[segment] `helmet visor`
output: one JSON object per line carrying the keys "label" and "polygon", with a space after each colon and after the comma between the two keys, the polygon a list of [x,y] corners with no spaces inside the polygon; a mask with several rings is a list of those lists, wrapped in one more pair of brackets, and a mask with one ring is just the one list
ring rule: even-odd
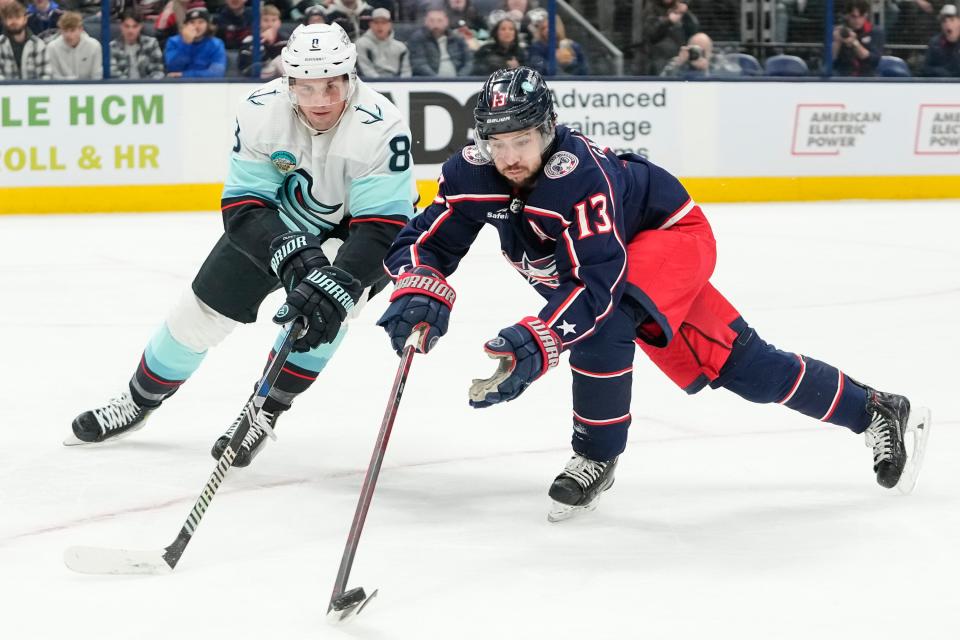
{"label": "helmet visor", "polygon": [[306,108],[316,108],[336,105],[346,100],[348,93],[348,80],[346,76],[308,79],[289,77],[288,82],[291,102],[295,105]]}
{"label": "helmet visor", "polygon": [[513,158],[527,156],[533,149],[539,155],[543,154],[552,143],[555,133],[552,121],[512,134],[497,134],[498,137],[484,138],[477,136],[476,145],[481,154],[488,160],[509,162]]}

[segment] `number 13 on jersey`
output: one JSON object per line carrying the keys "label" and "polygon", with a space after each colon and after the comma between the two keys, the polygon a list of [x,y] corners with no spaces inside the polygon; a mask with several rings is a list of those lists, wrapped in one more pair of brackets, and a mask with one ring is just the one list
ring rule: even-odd
{"label": "number 13 on jersey", "polygon": [[[603,234],[608,233],[613,229],[613,225],[607,213],[607,196],[603,193],[596,193],[584,201],[578,202],[573,206],[576,213],[579,232],[578,239],[584,239],[596,234]],[[591,211],[597,219],[594,228],[591,228],[591,221],[588,212],[588,203]]]}

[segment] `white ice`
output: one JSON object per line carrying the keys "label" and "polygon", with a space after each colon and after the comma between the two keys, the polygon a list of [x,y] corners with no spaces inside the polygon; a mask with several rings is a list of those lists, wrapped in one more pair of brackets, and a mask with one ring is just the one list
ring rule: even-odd
{"label": "white ice", "polygon": [[214,464],[207,450],[244,403],[276,331],[268,320],[280,298],[268,298],[257,324],[240,328],[210,354],[198,373],[133,437],[106,447],[81,449],[60,446],[73,417],[123,389],[149,337],[190,280],[221,229],[218,214],[0,217],[0,637],[12,639],[252,638],[467,639],[645,638],[950,639],[960,638],[960,429],[956,387],[960,339],[960,202],[708,205],[721,251],[714,281],[768,342],[837,364],[852,376],[933,409],[934,423],[925,465],[915,494],[905,497],[876,485],[863,438],[776,407],[752,405],[722,390],[687,397],[637,353],[630,443],[618,469],[616,485],[589,517],[549,525],[546,489],[569,455],[570,374],[563,363],[515,402],[477,412],[466,405],[469,382],[494,370],[480,345],[502,327],[538,310],[540,301],[500,256],[487,231],[452,279],[459,295],[450,332],[429,356],[416,356],[350,583],[381,594],[349,628],[330,628],[323,616],[397,362],[376,322],[384,297],[371,303],[320,380],[279,423],[278,436],[249,469],[231,473],[175,572],[162,578],[72,575],[60,561],[64,548],[75,544],[157,549],[171,543]]}

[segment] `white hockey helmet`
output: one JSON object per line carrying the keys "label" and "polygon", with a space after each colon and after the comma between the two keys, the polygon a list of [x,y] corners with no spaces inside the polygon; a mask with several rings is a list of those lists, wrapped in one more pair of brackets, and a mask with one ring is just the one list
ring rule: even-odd
{"label": "white hockey helmet", "polygon": [[343,28],[337,24],[313,24],[299,26],[294,30],[281,54],[284,76],[288,78],[301,78],[305,79],[334,77],[346,74],[355,78],[357,54],[356,47],[350,40]]}

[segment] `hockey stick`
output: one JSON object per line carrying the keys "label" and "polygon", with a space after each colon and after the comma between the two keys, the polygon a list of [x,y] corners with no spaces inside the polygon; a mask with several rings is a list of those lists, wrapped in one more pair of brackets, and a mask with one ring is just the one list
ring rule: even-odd
{"label": "hockey stick", "polygon": [[132,550],[77,546],[70,547],[64,551],[64,562],[68,568],[79,573],[94,574],[158,574],[169,573],[175,568],[236,457],[236,451],[263,405],[291,351],[293,343],[300,335],[305,324],[302,318],[297,318],[291,325],[273,361],[258,384],[254,397],[245,406],[244,415],[230,441],[216,463],[216,467],[204,487],[175,540],[162,550]]}
{"label": "hockey stick", "polygon": [[364,480],[353,521],[349,533],[328,608],[327,618],[332,624],[346,621],[359,614],[379,592],[375,589],[368,597],[362,586],[346,591],[346,587],[368,510],[370,506],[387,446],[413,357],[425,335],[423,328],[417,326],[406,341],[375,446]]}

